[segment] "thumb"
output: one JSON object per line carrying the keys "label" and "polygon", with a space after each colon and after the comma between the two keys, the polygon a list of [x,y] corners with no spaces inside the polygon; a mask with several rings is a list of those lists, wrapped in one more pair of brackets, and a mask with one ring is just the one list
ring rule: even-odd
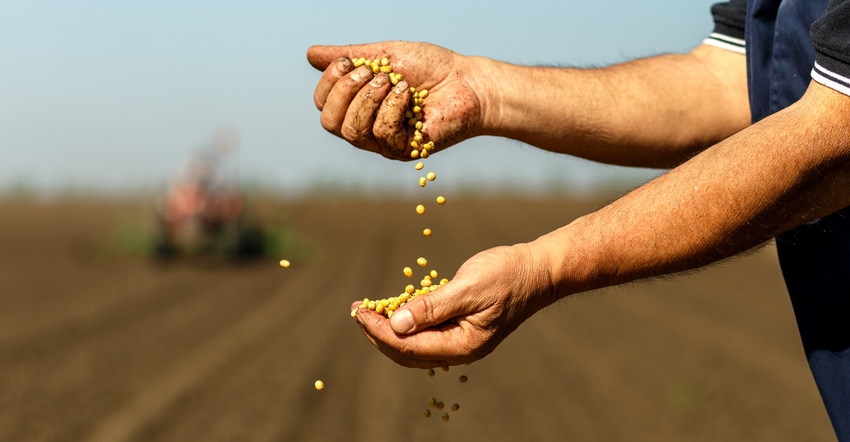
{"label": "thumb", "polygon": [[395,311],[390,319],[390,325],[397,334],[410,334],[443,323],[468,312],[460,301],[460,296],[456,296],[456,289],[450,283],[443,286],[438,290],[418,296],[407,303],[401,308]]}
{"label": "thumb", "polygon": [[307,58],[309,63],[315,68],[319,70],[324,70],[333,62],[342,57],[347,57],[364,56],[369,54],[360,54],[365,45],[330,46],[326,45],[314,45],[307,49]]}

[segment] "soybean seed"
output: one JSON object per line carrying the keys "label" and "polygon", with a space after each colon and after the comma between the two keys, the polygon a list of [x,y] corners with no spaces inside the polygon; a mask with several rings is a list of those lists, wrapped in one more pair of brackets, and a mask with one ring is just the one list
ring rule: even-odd
{"label": "soybean seed", "polygon": [[[423,257],[421,257],[417,259],[417,264],[422,267],[428,266],[427,265],[427,259]],[[445,369],[447,369],[446,367]]]}
{"label": "soybean seed", "polygon": [[461,375],[459,378],[459,382],[462,383],[466,383],[468,381],[468,377],[465,375]]}
{"label": "soybean seed", "polygon": [[458,406],[460,405],[456,403],[452,405],[451,408],[452,411],[458,411],[460,406]]}
{"label": "soybean seed", "polygon": [[415,168],[416,170],[420,170],[424,167],[424,163],[420,161],[415,164]]}
{"label": "soybean seed", "polygon": [[450,421],[449,420],[449,414],[447,413],[443,413],[441,417],[444,422]]}
{"label": "soybean seed", "polygon": [[324,382],[321,380],[316,380],[314,384],[315,389],[318,391],[320,391],[324,389]]}
{"label": "soybean seed", "polygon": [[284,268],[289,268],[291,264],[289,260],[283,259],[279,262],[279,265]]}
{"label": "soybean seed", "polygon": [[423,412],[423,416],[427,418],[431,416],[431,411],[428,409],[424,409]]}
{"label": "soybean seed", "polygon": [[437,402],[436,398],[432,397],[429,401],[429,407],[432,408],[436,407]]}
{"label": "soybean seed", "polygon": [[446,202],[446,201],[445,197],[441,196],[439,196],[436,198],[436,202],[440,205],[444,205]]}
{"label": "soybean seed", "polygon": [[430,237],[432,234],[432,230],[429,228],[425,228],[423,231],[423,235],[426,237]]}
{"label": "soybean seed", "polygon": [[430,181],[434,181],[436,177],[436,174],[433,172],[428,172],[428,175],[427,173],[426,178]]}
{"label": "soybean seed", "polygon": [[425,210],[425,206],[420,204],[416,206],[416,213],[421,214],[419,215],[424,214]]}
{"label": "soybean seed", "polygon": [[404,267],[403,272],[404,275],[409,278],[410,277],[412,277],[413,273],[412,269],[409,267]]}
{"label": "soybean seed", "polygon": [[442,401],[438,401],[435,406],[436,409],[438,410],[442,410],[444,407],[444,403]]}
{"label": "soybean seed", "polygon": [[436,373],[435,372],[433,368],[429,368],[428,370],[427,368],[427,373],[429,377],[434,377]]}

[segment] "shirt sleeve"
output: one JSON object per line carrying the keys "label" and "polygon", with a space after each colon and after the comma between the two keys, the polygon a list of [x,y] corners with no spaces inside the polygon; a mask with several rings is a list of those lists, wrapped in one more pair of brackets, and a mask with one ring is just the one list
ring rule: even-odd
{"label": "shirt sleeve", "polygon": [[710,9],[714,19],[714,31],[702,42],[707,44],[743,54],[745,53],[745,40],[744,40],[747,0],[732,0],[727,2],[714,4]]}
{"label": "shirt sleeve", "polygon": [[811,35],[816,51],[815,63],[812,73],[812,79],[823,85],[831,88],[846,95],[850,95],[850,1],[844,0],[830,0],[825,14],[813,23],[811,30]]}

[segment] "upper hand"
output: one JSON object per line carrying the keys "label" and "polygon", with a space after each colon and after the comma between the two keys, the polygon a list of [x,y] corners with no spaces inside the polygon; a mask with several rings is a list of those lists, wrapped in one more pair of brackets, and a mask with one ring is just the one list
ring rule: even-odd
{"label": "upper hand", "polygon": [[[375,44],[343,46],[312,46],[307,53],[308,61],[317,69],[324,71],[314,93],[315,104],[321,111],[321,124],[327,130],[359,148],[377,153],[392,159],[409,160],[414,129],[406,124],[405,112],[411,97],[410,86],[430,91],[423,105],[423,131],[426,141],[434,141],[436,151],[443,149],[480,133],[482,123],[480,99],[470,80],[470,60],[447,49],[426,43],[385,42]],[[358,57],[373,59],[388,58],[395,72],[403,75],[404,80],[393,86],[385,73],[374,75],[367,66],[354,67],[350,59]]]}

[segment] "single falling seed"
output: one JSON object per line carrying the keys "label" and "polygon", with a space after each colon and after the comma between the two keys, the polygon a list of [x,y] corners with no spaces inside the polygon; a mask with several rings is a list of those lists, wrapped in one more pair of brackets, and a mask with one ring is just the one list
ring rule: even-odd
{"label": "single falling seed", "polygon": [[316,380],[314,384],[316,390],[319,391],[323,390],[324,388],[324,382],[321,380]]}
{"label": "single falling seed", "polygon": [[461,375],[459,378],[459,382],[462,383],[466,383],[468,381],[468,377],[465,375]]}
{"label": "single falling seed", "polygon": [[432,233],[432,230],[429,228],[425,228],[423,231],[423,235],[426,237],[431,237]]}
{"label": "single falling seed", "polygon": [[436,407],[437,402],[436,398],[432,397],[429,401],[429,407],[432,408]]}
{"label": "single falling seed", "polygon": [[404,267],[403,272],[404,275],[409,278],[412,277],[413,273],[412,269],[409,267]]}
{"label": "single falling seed", "polygon": [[[417,264],[422,267],[428,266],[427,265],[427,259],[423,257],[421,257],[417,259]],[[447,367],[443,369],[447,371]]]}
{"label": "single falling seed", "polygon": [[431,416],[431,411],[427,408],[423,410],[423,416],[427,418]]}
{"label": "single falling seed", "polygon": [[416,170],[420,170],[424,167],[424,163],[420,161],[415,164],[415,168]]}
{"label": "single falling seed", "polygon": [[291,264],[289,260],[283,259],[279,262],[279,265],[284,268],[289,268]]}
{"label": "single falling seed", "polygon": [[452,405],[451,408],[452,411],[458,411],[460,407],[459,404],[456,403]]}
{"label": "single falling seed", "polygon": [[441,369],[446,372],[449,371],[449,366],[442,366]]}
{"label": "single falling seed", "polygon": [[433,377],[435,376],[435,372],[433,368],[429,368],[428,370],[427,368],[427,373],[429,377]]}
{"label": "single falling seed", "polygon": [[449,420],[449,414],[447,413],[443,413],[441,417],[444,422],[450,421]]}
{"label": "single falling seed", "polygon": [[444,205],[446,202],[446,201],[445,197],[441,196],[439,196],[436,198],[436,202],[440,205]]}
{"label": "single falling seed", "polygon": [[425,206],[420,204],[416,206],[416,213],[421,215],[425,213]]}
{"label": "single falling seed", "polygon": [[436,177],[436,174],[433,172],[428,172],[426,175],[427,180],[432,181],[434,181]]}
{"label": "single falling seed", "polygon": [[435,408],[438,410],[442,410],[444,407],[444,403],[442,401],[438,401],[435,405]]}

